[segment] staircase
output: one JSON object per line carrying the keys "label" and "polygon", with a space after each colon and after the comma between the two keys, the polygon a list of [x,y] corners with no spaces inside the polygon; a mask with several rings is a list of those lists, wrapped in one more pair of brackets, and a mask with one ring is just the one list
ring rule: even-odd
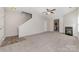
{"label": "staircase", "polygon": [[44,24],[45,20],[43,19],[42,18],[40,15],[33,13],[32,16],[33,17],[24,23],[20,25],[18,29],[19,29],[18,32],[19,30],[18,34],[19,32],[19,38],[26,36],[32,35],[43,32],[45,31],[44,26]]}
{"label": "staircase", "polygon": [[32,14],[22,11],[21,13],[25,15],[27,15],[23,17],[27,20],[23,21],[25,22],[21,24],[18,28],[18,32],[19,38],[22,32],[20,31],[22,30],[26,27],[23,28],[24,25],[29,22],[32,18]]}
{"label": "staircase", "polygon": [[[17,31],[17,35],[14,36],[7,36],[4,38],[4,28],[1,25],[4,25],[4,19],[2,19],[0,20],[0,47],[3,47],[3,46],[9,45],[9,44],[12,44],[23,40],[25,40],[22,38],[22,39],[19,39],[18,36],[19,34],[18,28],[17,28],[18,26],[22,26],[25,22],[29,21],[32,18],[32,14],[22,11],[18,13],[18,12],[11,12],[13,16],[14,15],[12,18],[14,18],[15,17],[16,18],[17,17],[16,22],[18,22],[20,24],[16,25],[17,26],[16,28],[16,31]],[[16,24],[13,21],[14,25]],[[9,14],[8,15],[6,14],[7,17]],[[3,14],[1,13],[1,14]],[[15,17],[15,16],[17,16]],[[21,17],[19,18],[19,17]],[[19,21],[21,21],[19,22]],[[0,10],[1,11],[1,10]],[[7,13],[7,12],[6,13]],[[17,14],[17,15],[16,14]],[[11,20],[11,19],[10,19]],[[17,21],[18,20],[18,21]],[[14,32],[14,31],[13,32]]]}

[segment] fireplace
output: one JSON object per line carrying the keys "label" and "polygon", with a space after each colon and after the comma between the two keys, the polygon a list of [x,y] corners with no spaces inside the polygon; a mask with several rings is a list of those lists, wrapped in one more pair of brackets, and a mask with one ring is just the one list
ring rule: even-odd
{"label": "fireplace", "polygon": [[71,27],[65,27],[65,34],[68,35],[73,36],[73,28]]}

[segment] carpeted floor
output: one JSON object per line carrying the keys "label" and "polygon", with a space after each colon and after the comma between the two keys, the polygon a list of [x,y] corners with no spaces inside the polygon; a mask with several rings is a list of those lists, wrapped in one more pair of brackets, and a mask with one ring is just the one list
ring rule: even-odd
{"label": "carpeted floor", "polygon": [[25,40],[23,38],[21,39],[18,38],[18,36],[8,36],[10,37],[6,37],[2,43],[0,47],[1,47],[12,44]]}
{"label": "carpeted floor", "polygon": [[79,40],[74,37],[65,35],[60,33],[54,32],[44,32],[46,33],[41,33],[36,35],[28,36],[23,37],[24,40],[25,38],[25,40],[18,42],[14,44],[12,44],[2,47],[0,47],[0,51],[3,52],[1,51],[6,52],[75,52],[79,51]]}

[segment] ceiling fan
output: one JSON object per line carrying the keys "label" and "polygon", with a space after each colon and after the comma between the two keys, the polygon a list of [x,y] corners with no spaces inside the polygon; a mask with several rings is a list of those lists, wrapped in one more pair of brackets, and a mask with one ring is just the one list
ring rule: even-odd
{"label": "ceiling fan", "polygon": [[42,13],[46,15],[53,14],[55,13],[53,12],[57,9],[47,9],[45,10],[47,11]]}

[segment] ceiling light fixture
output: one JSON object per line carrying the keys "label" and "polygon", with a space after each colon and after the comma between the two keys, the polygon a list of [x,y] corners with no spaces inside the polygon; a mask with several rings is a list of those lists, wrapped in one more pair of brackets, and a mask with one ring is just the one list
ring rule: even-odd
{"label": "ceiling light fixture", "polygon": [[44,15],[47,15],[54,14],[54,11],[57,9],[51,9],[53,10],[49,9],[46,9],[46,12],[43,12]]}

